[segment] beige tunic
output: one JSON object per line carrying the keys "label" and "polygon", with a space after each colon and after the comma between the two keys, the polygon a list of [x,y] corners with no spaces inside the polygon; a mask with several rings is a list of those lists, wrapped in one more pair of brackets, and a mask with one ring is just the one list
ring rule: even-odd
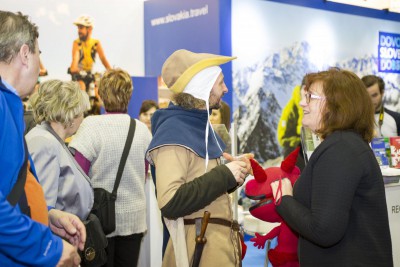
{"label": "beige tunic", "polygon": [[[194,152],[182,146],[169,145],[154,149],[150,152],[150,156],[156,168],[156,183],[158,204],[160,209],[166,205],[182,184],[192,181],[205,173],[205,160],[196,155]],[[207,230],[205,235],[207,242],[204,247],[203,255],[199,265],[205,267],[216,266],[220,267],[224,266],[240,266],[241,260],[238,245],[238,235],[228,227],[215,224],[208,224]],[[183,217],[186,219],[201,218],[206,210],[211,213],[211,218],[221,218],[232,222],[233,216],[230,196],[226,193],[217,198],[210,204],[202,209]],[[191,263],[193,257],[195,246],[195,225],[185,225],[187,249],[189,263]],[[172,243],[170,238],[163,260],[163,266],[168,267],[176,266]],[[219,164],[217,159],[211,159],[208,164],[207,172]],[[214,179],[221,179],[219,176]]]}

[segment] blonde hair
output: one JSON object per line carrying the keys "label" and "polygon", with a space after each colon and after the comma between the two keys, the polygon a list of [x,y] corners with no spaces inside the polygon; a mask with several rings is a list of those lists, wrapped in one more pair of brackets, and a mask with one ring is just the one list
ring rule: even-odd
{"label": "blonde hair", "polygon": [[65,82],[58,80],[49,80],[40,84],[38,91],[30,97],[30,101],[33,111],[34,118],[37,123],[46,122],[58,122],[64,125],[65,127],[70,126],[75,118],[81,115],[90,108],[89,98],[86,92],[82,91],[78,83],[70,81]]}
{"label": "blonde hair", "polygon": [[128,107],[129,102],[131,98],[133,90],[133,86],[131,78],[129,74],[125,71],[121,69],[112,69],[105,72],[99,83],[99,93],[100,97],[104,104],[105,110],[109,112],[126,112]]}

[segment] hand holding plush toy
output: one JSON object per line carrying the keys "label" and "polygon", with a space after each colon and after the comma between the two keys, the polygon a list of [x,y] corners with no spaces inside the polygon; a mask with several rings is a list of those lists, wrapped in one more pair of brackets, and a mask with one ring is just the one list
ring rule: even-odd
{"label": "hand holding plush toy", "polygon": [[[250,174],[252,174],[252,169],[251,164],[249,160],[254,158],[254,154],[250,153],[243,154],[240,156],[233,157],[233,156],[228,153],[223,153],[223,157],[228,161],[232,161],[239,160],[245,162],[248,166],[246,167],[246,171],[247,175]],[[247,249],[247,245],[244,243],[243,236],[242,237],[240,240],[241,242],[242,252],[241,250],[242,260],[245,257]],[[238,183],[238,185],[233,191],[237,189],[240,185]],[[245,179],[244,177],[243,181],[243,183]]]}
{"label": "hand holding plush toy", "polygon": [[[273,223],[280,222],[281,224],[273,229],[265,235],[261,235],[256,233],[254,238],[250,239],[258,249],[263,249],[267,240],[277,237],[278,244],[275,248],[269,249],[268,254],[269,260],[274,267],[280,266],[289,267],[299,267],[297,252],[298,235],[292,231],[275,210],[275,205],[279,205],[280,200],[282,196],[282,185],[280,180],[287,177],[293,185],[300,175],[300,170],[295,165],[296,160],[299,152],[299,148],[294,151],[282,162],[281,167],[271,167],[264,170],[255,160],[250,159],[255,179],[247,182],[245,192],[247,197],[254,200],[260,200],[257,204],[253,205],[249,210],[252,215],[257,218],[264,221]],[[275,183],[276,189],[276,197],[279,199],[275,199],[271,189],[271,183]]]}

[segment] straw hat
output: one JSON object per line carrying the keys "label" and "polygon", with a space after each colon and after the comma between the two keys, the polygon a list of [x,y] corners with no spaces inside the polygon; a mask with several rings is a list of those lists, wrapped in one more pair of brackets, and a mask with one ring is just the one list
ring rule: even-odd
{"label": "straw hat", "polygon": [[183,49],[176,51],[167,58],[163,65],[162,70],[162,77],[165,83],[172,92],[176,93],[180,93],[184,90],[186,86],[195,75],[202,70],[209,67],[222,65],[237,58],[212,54],[204,53],[196,53]]}

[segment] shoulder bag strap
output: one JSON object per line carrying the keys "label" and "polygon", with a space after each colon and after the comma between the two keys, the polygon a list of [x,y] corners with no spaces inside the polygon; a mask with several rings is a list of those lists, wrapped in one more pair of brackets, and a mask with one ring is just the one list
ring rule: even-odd
{"label": "shoulder bag strap", "polygon": [[116,199],[117,195],[117,191],[119,186],[122,175],[125,165],[131,146],[133,139],[135,131],[136,123],[135,119],[131,118],[129,130],[125,145],[118,169],[116,178],[112,194],[113,199]]}
{"label": "shoulder bag strap", "polygon": [[52,128],[49,123],[46,122],[41,124],[44,128],[56,138],[63,148],[67,153],[68,156],[71,160],[75,166],[85,179],[92,187],[92,183],[90,179],[86,173],[84,172],[79,164],[75,159],[72,153],[66,145],[65,143]]}

